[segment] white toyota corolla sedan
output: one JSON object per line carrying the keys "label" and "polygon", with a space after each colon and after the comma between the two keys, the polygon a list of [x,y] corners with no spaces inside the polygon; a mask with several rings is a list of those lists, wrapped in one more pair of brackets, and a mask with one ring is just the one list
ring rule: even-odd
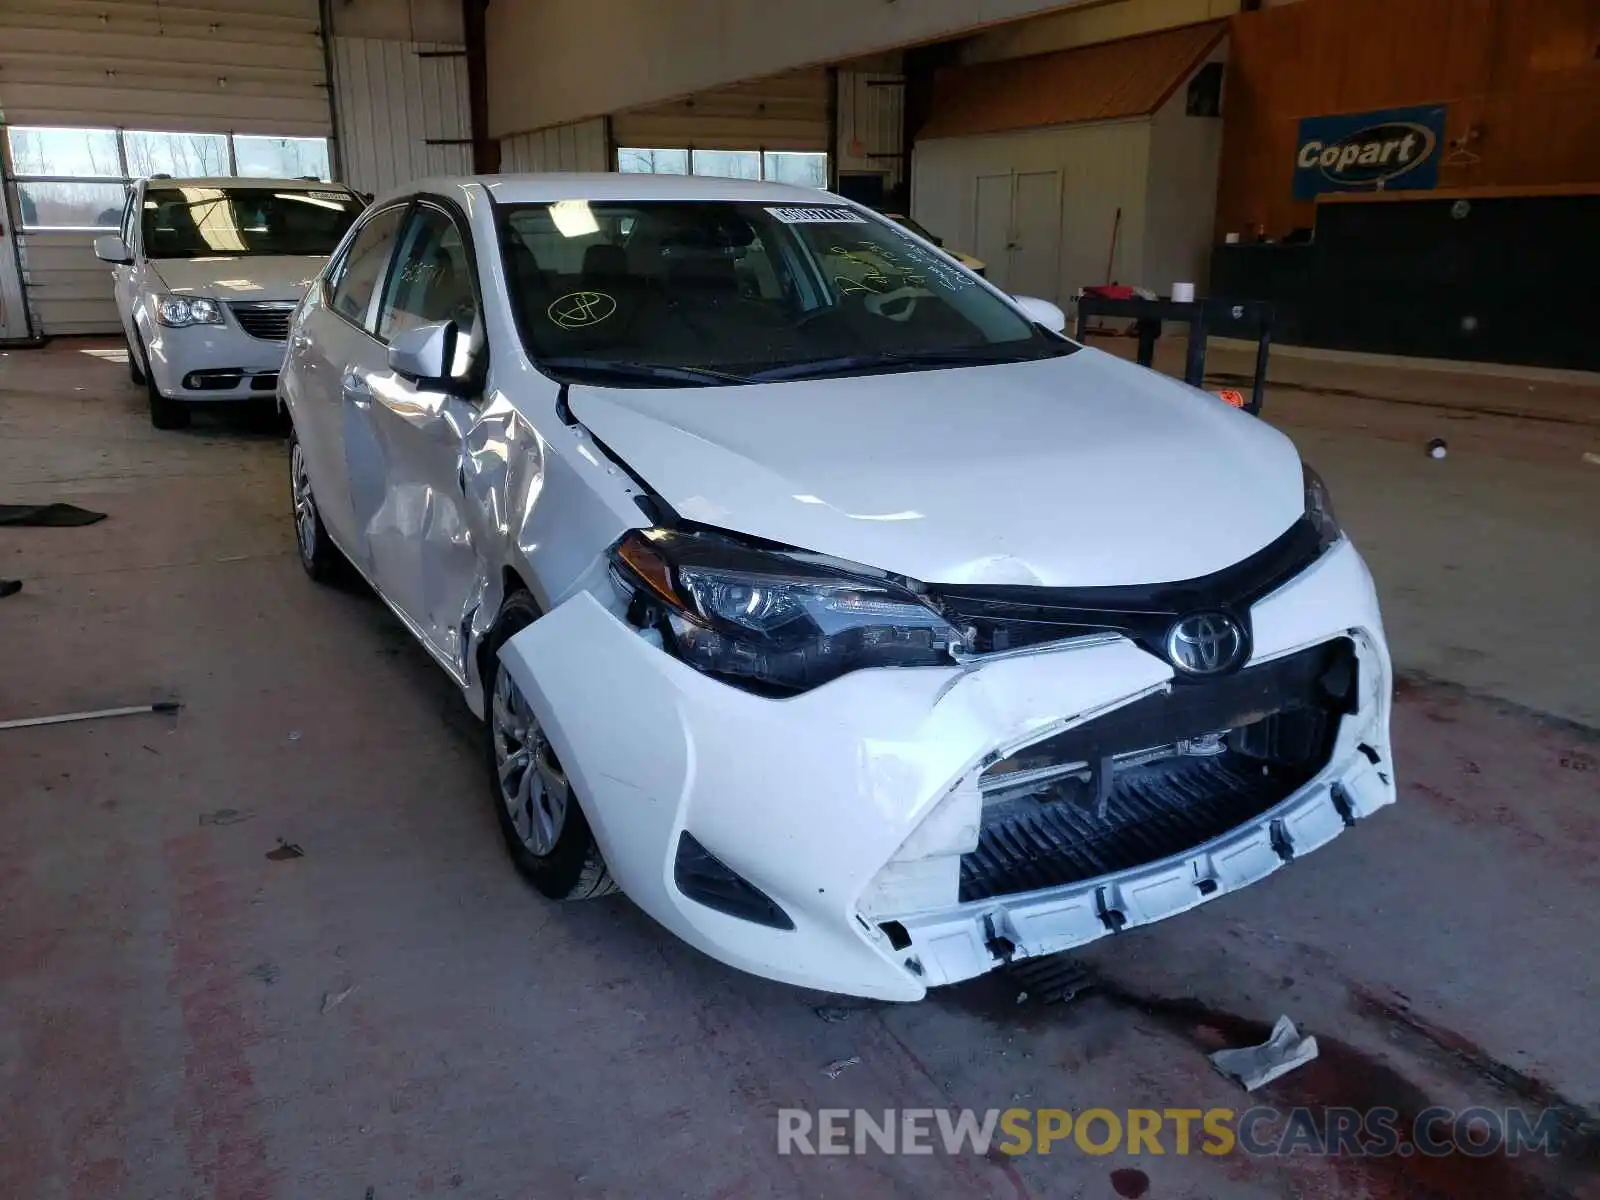
{"label": "white toyota corolla sedan", "polygon": [[514,863],[549,898],[593,897],[617,887],[674,934],[741,970],[820,989],[894,1000],[1170,916],[1257,881],[1394,801],[1389,732],[1391,667],[1369,571],[1336,523],[1327,492],[1284,435],[1209,395],[1065,339],[1053,305],[1006,296],[909,231],[828,193],[754,182],[648,176],[547,176],[430,179],[376,201],[345,240],[295,316],[279,392],[292,418],[291,481],[299,553],[314,579],[354,565],[457,684],[484,724],[489,789]]}

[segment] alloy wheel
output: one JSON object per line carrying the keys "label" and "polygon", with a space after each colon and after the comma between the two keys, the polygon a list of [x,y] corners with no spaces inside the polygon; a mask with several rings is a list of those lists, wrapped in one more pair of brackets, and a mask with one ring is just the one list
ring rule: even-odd
{"label": "alloy wheel", "polygon": [[491,707],[491,720],[496,774],[500,795],[519,840],[530,853],[542,857],[551,853],[563,833],[571,797],[570,786],[530,707],[508,672],[501,668],[496,674]]}
{"label": "alloy wheel", "polygon": [[298,547],[303,561],[308,565],[314,563],[317,547],[317,514],[302,447],[297,440],[291,448],[291,486]]}

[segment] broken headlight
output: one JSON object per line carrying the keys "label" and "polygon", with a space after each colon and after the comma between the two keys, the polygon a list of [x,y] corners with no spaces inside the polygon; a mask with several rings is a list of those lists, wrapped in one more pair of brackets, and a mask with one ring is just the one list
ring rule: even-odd
{"label": "broken headlight", "polygon": [[1344,535],[1335,515],[1330,493],[1321,475],[1308,465],[1303,464],[1306,516],[1318,532],[1320,549],[1327,550]]}
{"label": "broken headlight", "polygon": [[754,690],[779,694],[803,691],[860,668],[950,665],[952,644],[959,644],[962,635],[916,593],[885,579],[856,576],[834,566],[783,552],[756,548],[717,534],[654,529],[629,531],[611,551],[614,577],[633,597],[629,617],[639,626],[659,629],[666,647],[695,669]]}

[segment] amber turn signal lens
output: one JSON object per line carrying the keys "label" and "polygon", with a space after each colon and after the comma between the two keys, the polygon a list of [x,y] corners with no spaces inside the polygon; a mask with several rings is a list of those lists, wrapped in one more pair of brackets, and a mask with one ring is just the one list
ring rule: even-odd
{"label": "amber turn signal lens", "polygon": [[675,595],[670,570],[662,557],[637,534],[629,534],[616,549],[617,557],[630,568],[635,575],[662,598],[677,607],[682,605]]}

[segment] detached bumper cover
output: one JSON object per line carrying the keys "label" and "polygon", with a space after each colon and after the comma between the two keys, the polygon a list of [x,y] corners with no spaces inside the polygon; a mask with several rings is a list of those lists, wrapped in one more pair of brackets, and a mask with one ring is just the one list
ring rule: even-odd
{"label": "detached bumper cover", "polygon": [[[613,875],[632,899],[675,934],[734,967],[803,986],[887,999],[918,1000],[929,986],[981,975],[1009,957],[1049,953],[1176,913],[1257,880],[1394,799],[1388,740],[1390,670],[1371,580],[1355,549],[1344,543],[1253,608],[1254,663],[1275,659],[1336,638],[1351,637],[1362,669],[1360,709],[1343,720],[1325,766],[1285,798],[1205,843],[1138,866],[1052,888],[959,900],[961,856],[978,847],[976,780],[995,759],[1171,687],[1170,666],[1128,641],[1104,641],[989,661],[966,669],[864,670],[789,700],[762,699],[701,675],[655,647],[588,593],[579,593],[509,641],[500,654],[538,714],[576,788]],[[758,925],[692,900],[674,882],[675,857],[684,832],[783,910],[794,929]]]}
{"label": "detached bumper cover", "polygon": [[1093,941],[1107,934],[1175,916],[1207,900],[1251,885],[1290,861],[1320,848],[1355,822],[1394,801],[1394,786],[1360,753],[1281,804],[1223,836],[1183,854],[1087,882],[1005,898],[1004,902],[979,901],[938,913],[901,919],[931,986],[978,976],[1000,964],[993,947],[999,938],[1010,944],[1014,958],[1046,955]]}

